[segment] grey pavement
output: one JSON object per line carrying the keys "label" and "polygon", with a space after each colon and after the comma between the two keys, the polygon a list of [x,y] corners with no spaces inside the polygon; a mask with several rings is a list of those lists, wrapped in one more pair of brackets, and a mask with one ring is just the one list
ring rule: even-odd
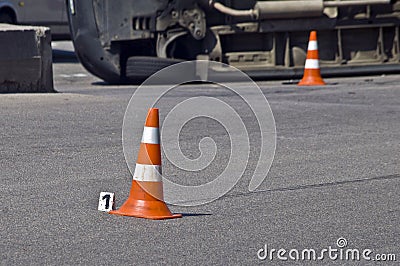
{"label": "grey pavement", "polygon": [[[111,215],[97,211],[98,196],[101,191],[115,192],[118,206],[127,198],[131,181],[122,150],[122,123],[126,107],[137,86],[110,86],[89,74],[76,62],[62,63],[54,63],[55,94],[0,94],[0,134],[1,138],[0,155],[1,230],[0,255],[1,265],[102,265],[203,264],[233,265],[278,264],[279,259],[259,261],[256,253],[267,244],[270,249],[310,249],[321,250],[330,246],[335,248],[337,239],[346,238],[348,248],[371,249],[374,253],[394,253],[400,261],[400,75],[326,79],[328,86],[313,88],[300,88],[294,85],[283,85],[281,81],[266,81],[258,83],[271,106],[276,121],[277,145],[274,162],[265,180],[255,192],[249,192],[247,188],[256,164],[260,143],[260,132],[252,114],[241,100],[223,89],[204,85],[187,85],[166,96],[158,104],[162,116],[176,104],[187,98],[201,95],[214,96],[234,106],[243,115],[250,136],[251,156],[243,177],[228,194],[211,203],[194,207],[169,206],[172,212],[185,214],[181,219],[157,221]],[[204,171],[191,173],[180,170],[163,157],[163,173],[174,181],[192,185],[210,181],[218,175],[229,160],[230,144],[223,127],[211,119],[199,118],[184,126],[179,141],[184,152],[190,159],[199,156],[198,142],[205,136],[215,137],[218,149],[214,162]],[[355,264],[344,260],[326,258],[313,264]],[[281,264],[306,263],[292,260]],[[360,265],[372,264],[372,261],[359,261]],[[388,261],[379,265],[391,265]]]}

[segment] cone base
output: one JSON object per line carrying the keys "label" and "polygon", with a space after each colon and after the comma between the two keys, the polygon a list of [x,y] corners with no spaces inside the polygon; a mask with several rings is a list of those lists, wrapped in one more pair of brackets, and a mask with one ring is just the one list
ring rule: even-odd
{"label": "cone base", "polygon": [[118,210],[114,210],[109,212],[109,214],[142,218],[157,220],[168,219],[180,218],[183,216],[180,214],[172,214],[165,203],[161,201],[154,201],[132,200],[128,199]]}
{"label": "cone base", "polygon": [[301,86],[319,86],[326,85],[326,84],[322,78],[319,69],[306,69],[304,73],[304,75],[300,82],[296,85]]}
{"label": "cone base", "polygon": [[315,79],[309,80],[305,79],[307,80],[302,79],[297,85],[300,86],[322,86],[327,84],[321,79]]}
{"label": "cone base", "polygon": [[114,210],[116,211],[111,211],[108,213],[115,215],[131,217],[142,218],[154,220],[160,220],[169,219],[182,218],[182,214],[173,214],[170,216],[145,216],[141,214],[136,214],[119,212],[119,210]]}

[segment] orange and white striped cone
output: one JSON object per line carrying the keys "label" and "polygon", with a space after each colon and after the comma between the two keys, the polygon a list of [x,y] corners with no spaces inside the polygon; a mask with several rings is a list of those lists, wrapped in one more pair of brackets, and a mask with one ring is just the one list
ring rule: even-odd
{"label": "orange and white striped cone", "polygon": [[159,131],[159,118],[158,109],[154,108],[151,108],[148,113],[145,124],[141,143],[134,173],[129,197],[125,202],[118,210],[111,211],[108,213],[125,216],[130,216],[157,220],[166,219],[179,218],[183,216],[180,214],[172,214],[163,200],[163,189],[161,171],[161,155]]}
{"label": "orange and white striped cone", "polygon": [[310,34],[308,47],[307,56],[305,64],[304,74],[302,80],[297,84],[300,86],[311,86],[326,85],[326,84],[323,80],[320,73],[319,60],[318,47],[317,36],[317,32],[313,30]]}

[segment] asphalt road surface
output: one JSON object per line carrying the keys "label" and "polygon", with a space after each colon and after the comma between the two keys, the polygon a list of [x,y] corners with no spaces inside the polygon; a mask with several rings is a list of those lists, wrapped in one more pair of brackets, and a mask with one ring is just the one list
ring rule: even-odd
{"label": "asphalt road surface", "polygon": [[[400,253],[400,75],[326,79],[328,85],[324,87],[302,88],[280,81],[258,82],[271,107],[276,121],[277,143],[274,161],[266,179],[256,191],[250,193],[248,186],[256,165],[260,150],[259,127],[242,101],[222,88],[213,86],[194,84],[181,87],[158,102],[161,116],[174,105],[190,97],[205,95],[218,98],[241,110],[250,136],[250,160],[239,183],[226,195],[211,203],[193,207],[170,206],[171,212],[184,214],[182,219],[158,221],[110,215],[96,210],[100,191],[116,192],[117,208],[127,198],[131,182],[122,149],[122,125],[125,109],[137,86],[114,86],[105,84],[85,71],[77,62],[61,59],[54,64],[55,94],[0,94],[0,133],[1,137],[0,208],[0,265],[148,265],[152,264],[237,265],[306,263],[301,256],[304,249],[313,249],[324,259],[313,263],[342,265],[355,262],[340,258],[339,238],[344,238],[348,244],[341,249],[344,255],[347,249],[372,250],[364,254],[370,261],[360,258],[360,265],[372,264],[381,255],[389,261],[394,253],[398,264]],[[179,137],[183,153],[193,159],[200,156],[199,141],[206,136],[214,138],[218,150],[214,160],[204,172],[192,173],[177,168],[163,156],[163,171],[166,176],[181,184],[197,185],[213,180],[224,168],[229,160],[231,146],[224,127],[211,119],[202,117],[185,124]],[[266,244],[268,251],[283,249],[278,257],[277,251],[263,260]],[[329,247],[338,249],[337,253],[328,254]],[[379,265],[391,265],[395,262],[386,262]],[[295,249],[300,252],[297,259]]]}

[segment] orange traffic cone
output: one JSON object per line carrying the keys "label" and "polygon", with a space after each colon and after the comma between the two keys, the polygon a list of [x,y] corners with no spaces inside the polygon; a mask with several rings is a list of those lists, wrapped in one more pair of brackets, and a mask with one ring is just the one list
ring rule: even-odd
{"label": "orange traffic cone", "polygon": [[129,197],[125,202],[118,210],[111,211],[108,213],[117,215],[130,216],[159,220],[164,219],[181,218],[182,214],[172,214],[163,200],[163,189],[161,173],[161,156],[159,132],[159,120],[158,109],[154,108],[151,108],[146,119],[141,143],[134,173]]}
{"label": "orange traffic cone", "polygon": [[326,84],[323,80],[320,73],[319,62],[318,48],[317,37],[317,32],[313,30],[310,34],[308,47],[307,56],[305,64],[304,74],[302,80],[297,84],[300,86],[309,86],[322,85],[326,85]]}

